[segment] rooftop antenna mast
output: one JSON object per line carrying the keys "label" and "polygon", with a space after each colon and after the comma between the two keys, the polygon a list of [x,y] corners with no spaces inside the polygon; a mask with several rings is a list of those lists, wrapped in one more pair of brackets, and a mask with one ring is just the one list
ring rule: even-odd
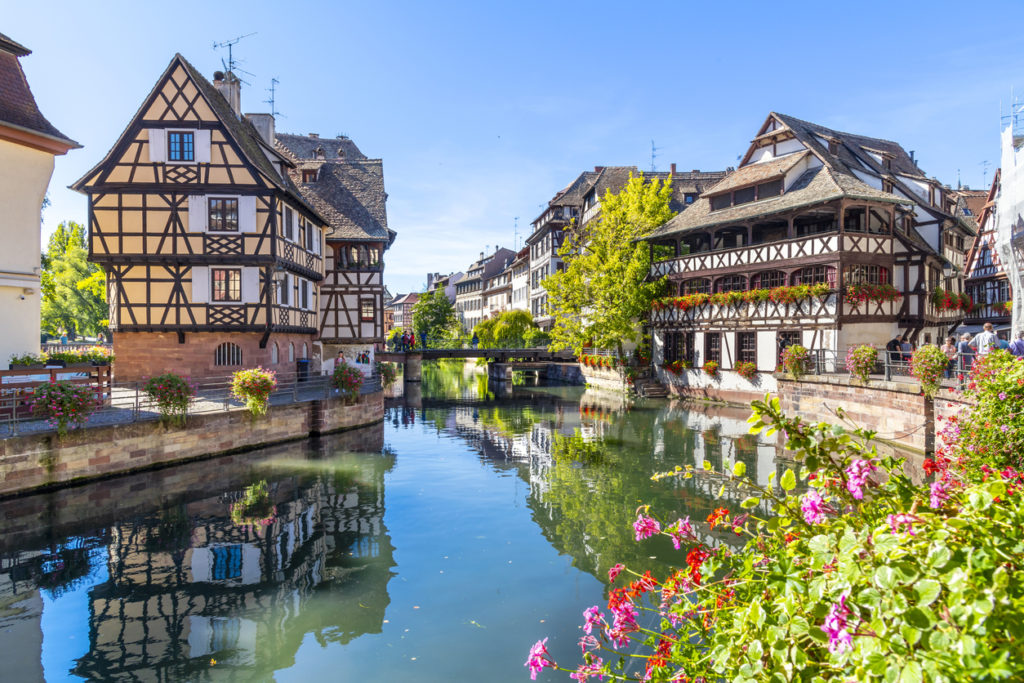
{"label": "rooftop antenna mast", "polygon": [[651,143],[651,171],[652,173],[656,171],[656,165],[655,161],[658,156],[657,151],[663,148],[655,147],[655,142],[652,138]]}
{"label": "rooftop antenna mast", "polygon": [[263,101],[264,103],[268,103],[270,106],[270,114],[276,118],[282,115],[277,111],[275,105],[275,95],[276,85],[279,84],[279,80],[275,77],[271,79],[271,88],[266,89],[270,94],[269,99]]}
{"label": "rooftop antenna mast", "polygon": [[519,216],[514,216],[514,248],[518,253],[519,247],[518,224]]}
{"label": "rooftop antenna mast", "polygon": [[983,180],[982,189],[988,189],[987,177],[987,173],[989,168],[991,164],[988,160],[984,160],[978,164],[982,167],[983,173]]}
{"label": "rooftop antenna mast", "polygon": [[213,49],[222,49],[226,47],[229,53],[227,62],[222,61],[225,71],[233,73],[239,71],[252,76],[253,74],[237,67],[238,63],[233,58],[233,46],[243,39],[257,34],[254,32],[252,33],[243,35],[227,41],[213,43]]}

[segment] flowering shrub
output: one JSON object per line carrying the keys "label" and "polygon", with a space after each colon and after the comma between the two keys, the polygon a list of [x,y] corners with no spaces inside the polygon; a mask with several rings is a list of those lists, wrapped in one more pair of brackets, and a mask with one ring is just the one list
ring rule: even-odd
{"label": "flowering shrub", "polygon": [[[691,465],[657,477],[710,477],[750,494],[735,511],[720,506],[705,521],[660,519],[646,506],[639,507],[633,529],[638,543],[658,535],[667,537],[679,552],[678,569],[663,577],[618,564],[609,571],[610,591],[607,606],[589,606],[582,613],[582,663],[573,669],[558,666],[542,639],[531,650],[526,664],[533,676],[548,666],[572,672],[575,679],[722,681],[824,680],[882,682],[994,680],[1013,678],[1024,655],[1024,583],[1015,579],[1024,568],[1024,476],[1015,471],[992,472],[985,482],[914,484],[904,473],[901,460],[880,456],[870,442],[875,434],[861,429],[848,431],[823,423],[811,425],[782,415],[778,399],[754,402],[751,431],[785,435],[785,447],[801,465],[762,486],[745,476],[745,464],[737,461],[731,473],[696,472]],[[725,544],[708,545],[708,529],[725,527],[749,539],[740,552]],[[639,657],[645,668],[641,673],[630,666]]]}
{"label": "flowering shrub", "polygon": [[902,298],[902,294],[891,284],[873,285],[875,284],[852,284],[845,287],[844,300],[855,308],[865,301],[882,302],[889,302],[896,301]]}
{"label": "flowering shrub", "polygon": [[363,382],[363,376],[361,371],[340,361],[335,366],[332,377],[332,384],[345,398],[355,398],[358,394]]}
{"label": "flowering shrub", "polygon": [[677,360],[672,362],[662,364],[662,368],[674,375],[679,376],[684,371],[691,368],[692,364],[686,360]]}
{"label": "flowering shrub", "polygon": [[397,378],[397,369],[395,365],[390,363],[385,363],[380,361],[376,361],[375,366],[377,372],[381,379],[382,386],[387,387],[393,384]]}
{"label": "flowering shrub", "polygon": [[42,365],[46,364],[47,356],[45,353],[40,354],[26,353],[24,354],[11,354],[9,361],[10,365],[15,367],[23,366]]}
{"label": "flowering shrub", "polygon": [[750,362],[738,362],[734,369],[738,374],[748,380],[752,380],[757,373],[757,367],[756,363]]}
{"label": "flowering shrub", "polygon": [[[1013,304],[1012,300],[1007,300],[1001,304],[1002,309],[1008,314],[1012,313]],[[995,305],[998,307],[1000,304]]]}
{"label": "flowering shrub", "polygon": [[931,399],[935,396],[939,388],[944,373],[949,364],[949,359],[941,349],[933,344],[927,344],[916,349],[911,357],[910,369],[912,376],[920,382],[925,396]]}
{"label": "flowering shrub", "polygon": [[704,363],[702,370],[709,376],[713,377],[717,376],[719,368],[719,363],[713,360],[709,360]]}
{"label": "flowering shrub", "polygon": [[868,384],[870,380],[870,375],[874,370],[877,358],[877,351],[873,345],[860,345],[859,346],[849,347],[846,358],[846,369],[863,383]]}
{"label": "flowering shrub", "polygon": [[782,361],[784,369],[789,372],[798,380],[809,371],[810,363],[810,355],[808,350],[801,345],[792,345],[785,348],[782,354]]}
{"label": "flowering shrub", "polygon": [[941,310],[961,310],[968,313],[973,307],[973,302],[970,296],[965,293],[958,293],[938,287],[932,292],[931,299],[934,306]]}
{"label": "flowering shrub", "polygon": [[685,311],[709,303],[719,306],[738,306],[743,303],[761,303],[769,300],[777,303],[792,304],[806,299],[826,297],[832,290],[827,283],[816,283],[809,285],[782,286],[771,289],[756,289],[741,291],[718,292],[713,294],[697,293],[674,297],[667,297],[652,302],[652,310],[659,311],[670,309]]}
{"label": "flowering shrub", "polygon": [[578,361],[586,367],[593,368],[612,368],[620,365],[619,359],[611,356],[597,355],[580,355]]}
{"label": "flowering shrub", "polygon": [[101,365],[109,365],[114,363],[115,357],[111,348],[100,346],[94,346],[77,352],[83,361],[90,362]]}
{"label": "flowering shrub", "polygon": [[253,417],[260,417],[266,414],[269,395],[277,388],[276,372],[257,367],[252,369],[235,371],[232,378],[231,392],[233,396],[245,402],[248,409]]}
{"label": "flowering shrub", "polygon": [[47,419],[50,425],[55,428],[60,438],[67,436],[68,427],[77,428],[84,425],[97,405],[97,401],[92,387],[73,383],[68,381],[51,381],[34,388],[31,408],[33,415]]}
{"label": "flowering shrub", "polygon": [[196,392],[196,387],[185,378],[173,373],[166,373],[149,379],[144,386],[144,390],[151,400],[155,402],[161,414],[162,419],[180,423],[184,423],[189,405]]}

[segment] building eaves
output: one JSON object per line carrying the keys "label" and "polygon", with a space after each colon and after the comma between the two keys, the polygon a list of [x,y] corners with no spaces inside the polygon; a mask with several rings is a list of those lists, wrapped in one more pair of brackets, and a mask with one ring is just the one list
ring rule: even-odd
{"label": "building eaves", "polygon": [[766,162],[746,165],[727,175],[719,182],[711,187],[705,194],[719,194],[737,188],[744,187],[769,180],[783,175],[799,163],[812,154],[808,149],[803,151],[791,154]]}
{"label": "building eaves", "polygon": [[79,144],[65,135],[49,122],[39,109],[18,58],[31,53],[26,49],[0,33],[0,125],[6,125],[14,129],[41,136],[58,143],[63,148],[81,148]]}

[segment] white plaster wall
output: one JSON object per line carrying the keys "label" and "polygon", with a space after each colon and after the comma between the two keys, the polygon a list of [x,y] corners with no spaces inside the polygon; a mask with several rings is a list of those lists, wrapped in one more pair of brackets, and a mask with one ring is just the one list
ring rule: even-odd
{"label": "white plaster wall", "polygon": [[775,370],[777,364],[778,352],[778,346],[777,335],[774,330],[757,331],[757,358],[756,362],[759,371],[771,372]]}
{"label": "white plaster wall", "polygon": [[798,139],[793,138],[779,143],[776,146],[776,156],[778,157],[800,151],[806,148],[804,146]]}
{"label": "white plaster wall", "polygon": [[0,252],[0,311],[5,327],[4,334],[0,336],[0,367],[5,367],[11,354],[38,353],[39,347],[41,297],[39,290],[41,205],[54,167],[54,159],[52,154],[0,140],[0,238],[4,247]]}
{"label": "white plaster wall", "polygon": [[876,189],[882,190],[882,182],[880,178],[866,173],[854,168],[853,171],[857,178],[866,184]]}
{"label": "white plaster wall", "polygon": [[680,387],[709,388],[721,390],[753,391],[762,393],[779,391],[775,377],[769,373],[758,373],[752,382],[729,370],[720,370],[717,377],[711,377],[698,368],[684,371],[677,376],[657,366],[656,370],[659,379],[665,386],[674,385]]}
{"label": "white plaster wall", "polygon": [[845,355],[849,347],[865,344],[872,344],[879,348],[883,348],[895,335],[897,331],[896,323],[879,323],[864,323],[846,324],[838,333],[838,350],[841,363],[845,364]]}

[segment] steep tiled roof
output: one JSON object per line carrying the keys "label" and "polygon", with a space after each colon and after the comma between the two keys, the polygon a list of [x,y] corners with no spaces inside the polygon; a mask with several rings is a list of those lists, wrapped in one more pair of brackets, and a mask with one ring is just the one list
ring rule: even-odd
{"label": "steep tiled roof", "polygon": [[[306,183],[299,182],[300,190],[306,198],[328,221],[330,229],[328,239],[369,240],[393,241],[396,234],[387,227],[386,203],[387,195],[384,188],[382,160],[366,158],[350,140],[344,148],[345,154],[344,160],[338,157],[336,145],[332,157],[321,143],[342,141],[324,141],[314,137],[285,134],[277,134],[277,148],[295,161],[297,167],[293,174],[295,181],[301,181],[301,170],[317,169],[317,181]],[[322,146],[325,152],[323,160],[318,158],[317,152]]]}
{"label": "steep tiled roof", "polygon": [[787,172],[812,153],[808,149],[804,151],[784,156],[767,162],[747,165],[729,174],[725,178],[708,190],[708,193],[718,194],[735,188],[747,186],[781,176]]}
{"label": "steep tiled roof", "polygon": [[589,191],[599,173],[587,171],[582,173],[565,188],[558,193],[549,203],[549,206],[578,206],[582,204],[583,196]]}
{"label": "steep tiled roof", "polygon": [[20,64],[19,57],[30,54],[30,51],[6,36],[0,33],[0,125],[7,125],[47,137],[73,148],[81,147],[62,133],[45,118],[38,108]]}
{"label": "steep tiled roof", "polygon": [[335,138],[322,138],[317,135],[306,135],[282,134],[278,133],[276,137],[296,158],[311,160],[320,158],[318,152],[322,152],[322,158],[329,161],[340,160],[346,161],[363,160],[367,158],[359,149],[351,139],[346,136],[339,136]]}

